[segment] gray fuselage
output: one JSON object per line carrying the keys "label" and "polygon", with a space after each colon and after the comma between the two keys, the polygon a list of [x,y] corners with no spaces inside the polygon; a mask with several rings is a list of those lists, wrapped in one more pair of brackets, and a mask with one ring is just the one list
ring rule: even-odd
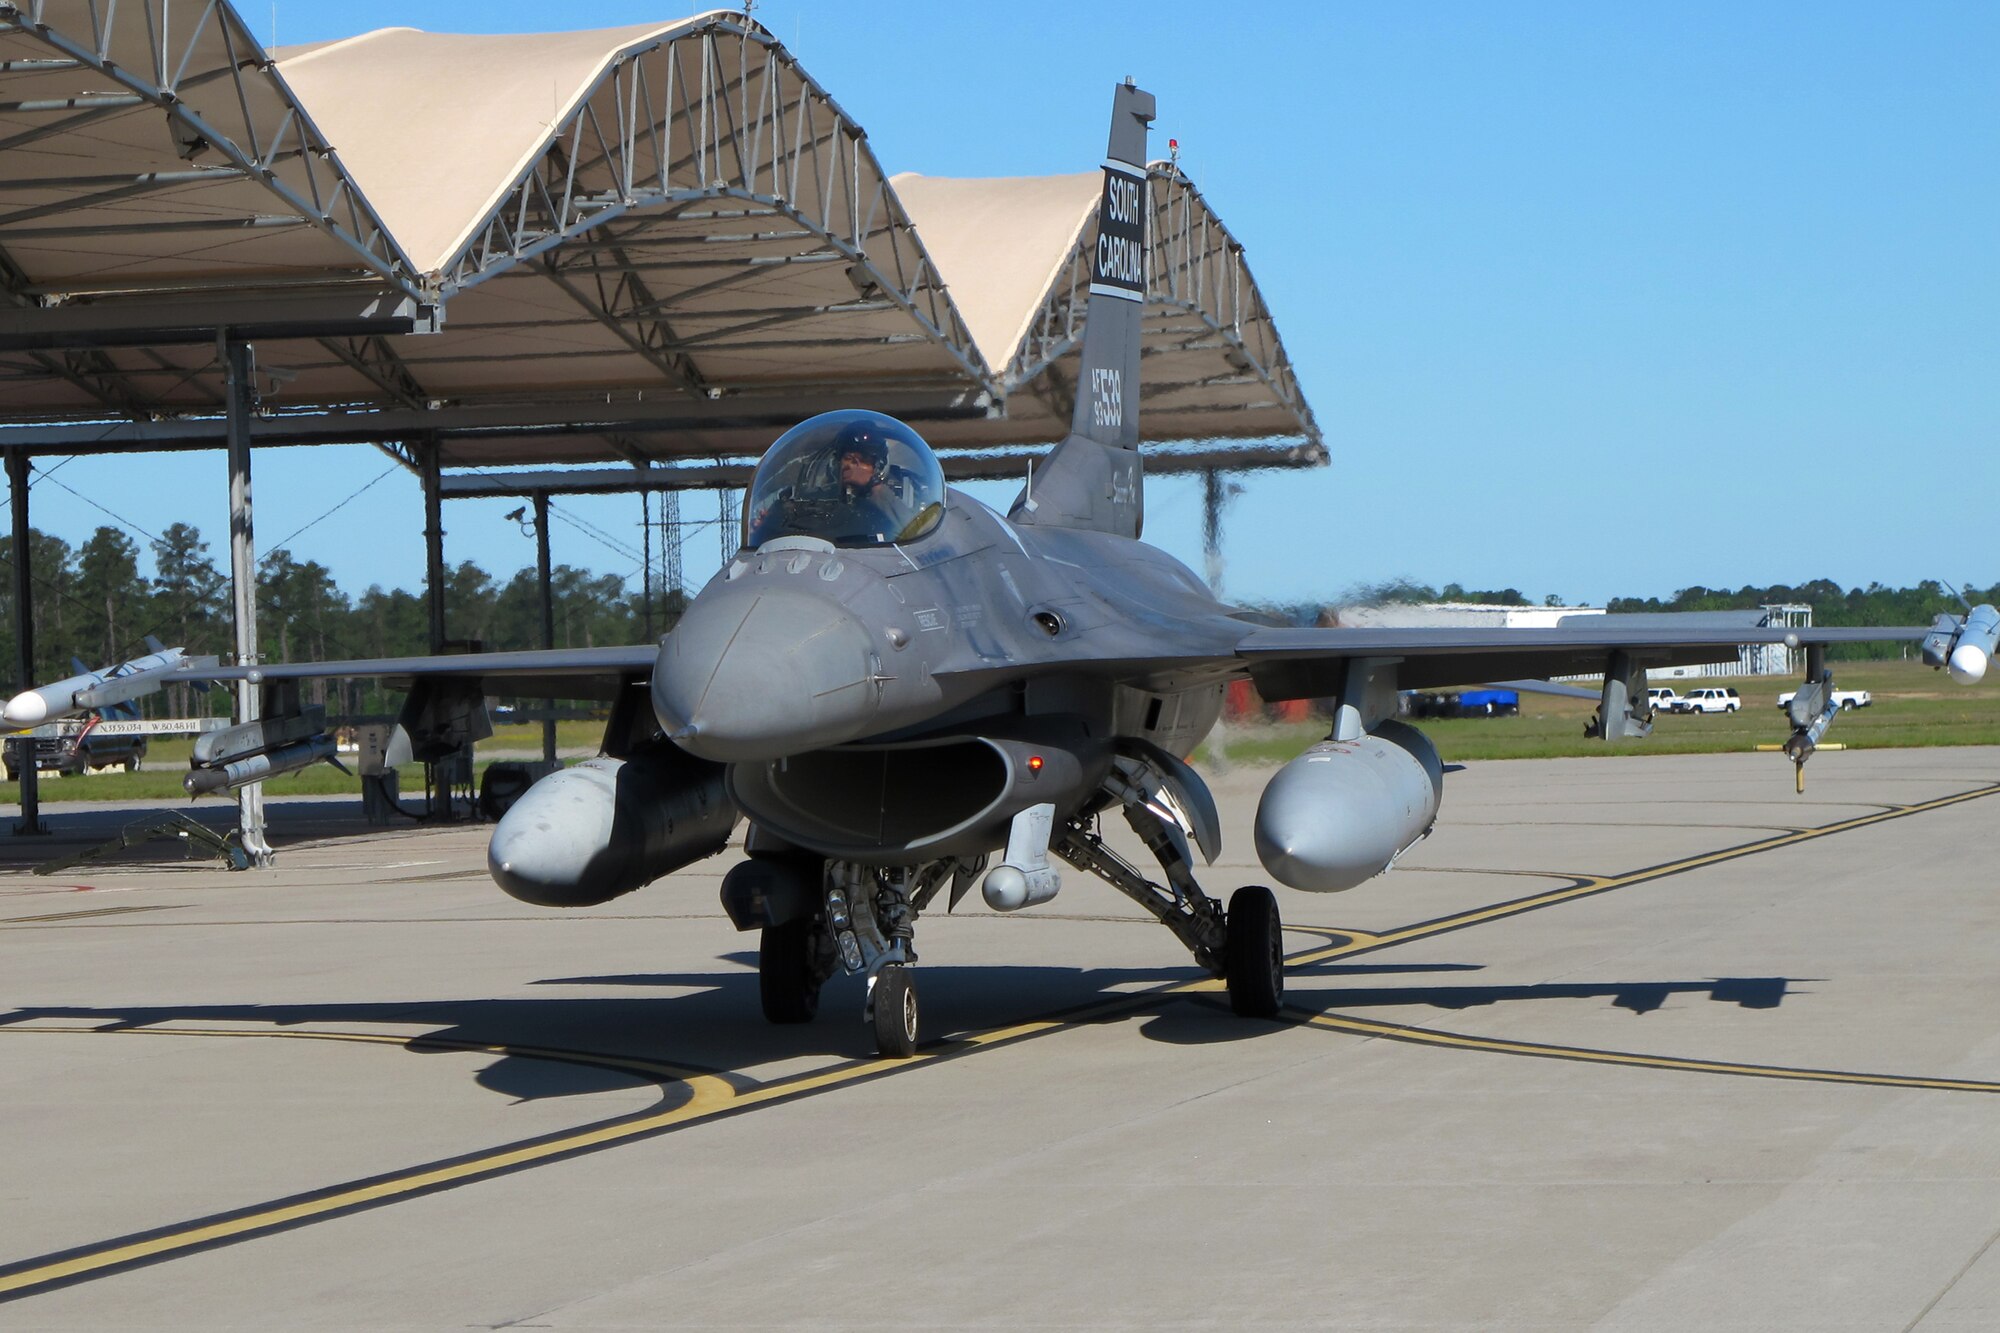
{"label": "gray fuselage", "polygon": [[653,708],[678,745],[694,754],[730,765],[730,789],[756,824],[829,855],[884,861],[989,850],[1021,796],[986,801],[999,787],[1034,781],[1065,817],[1090,801],[1109,759],[1121,746],[1150,745],[1182,758],[1209,733],[1219,715],[1228,659],[1247,626],[1176,559],[1138,540],[1083,530],[1018,526],[956,490],[938,527],[909,544],[844,550],[810,537],[785,537],[739,554],[703,589],[662,645],[652,684]]}

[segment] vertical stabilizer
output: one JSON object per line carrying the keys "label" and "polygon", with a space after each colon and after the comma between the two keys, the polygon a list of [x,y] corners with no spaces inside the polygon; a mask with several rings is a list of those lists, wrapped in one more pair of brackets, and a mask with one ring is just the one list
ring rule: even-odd
{"label": "vertical stabilizer", "polygon": [[1144,520],[1138,424],[1140,354],[1147,285],[1147,233],[1150,194],[1146,169],[1147,126],[1155,117],[1155,98],[1128,83],[1116,87],[1092,264],[1074,412],[1069,434],[1037,469],[1009,514],[1016,523],[1089,529],[1137,538]]}

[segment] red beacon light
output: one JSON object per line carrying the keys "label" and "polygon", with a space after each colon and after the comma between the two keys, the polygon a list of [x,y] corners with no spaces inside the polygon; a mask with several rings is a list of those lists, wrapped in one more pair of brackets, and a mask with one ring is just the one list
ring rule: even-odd
{"label": "red beacon light", "polygon": [[1039,755],[1031,755],[1027,761],[1027,766],[1031,774],[1038,774],[1044,766],[1044,758]]}

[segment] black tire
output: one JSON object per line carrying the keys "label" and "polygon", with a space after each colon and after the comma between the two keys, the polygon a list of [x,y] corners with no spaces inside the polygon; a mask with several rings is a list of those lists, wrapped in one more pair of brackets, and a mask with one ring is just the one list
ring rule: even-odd
{"label": "black tire", "polygon": [[129,773],[133,773],[139,771],[140,767],[140,758],[135,754],[127,756],[123,763],[124,770]]}
{"label": "black tire", "polygon": [[873,991],[873,1022],[878,1050],[885,1058],[899,1059],[914,1056],[917,1047],[919,1018],[916,994],[908,967],[892,963],[881,969],[876,978]]}
{"label": "black tire", "polygon": [[1231,895],[1225,919],[1225,981],[1232,1009],[1239,1016],[1271,1018],[1278,1014],[1283,999],[1283,959],[1282,930],[1278,907],[1272,891],[1264,886],[1244,886]]}
{"label": "black tire", "polygon": [[811,918],[762,929],[759,956],[759,986],[762,1009],[767,1021],[776,1024],[799,1024],[813,1021],[819,1009],[820,983],[814,972],[814,952],[817,923]]}

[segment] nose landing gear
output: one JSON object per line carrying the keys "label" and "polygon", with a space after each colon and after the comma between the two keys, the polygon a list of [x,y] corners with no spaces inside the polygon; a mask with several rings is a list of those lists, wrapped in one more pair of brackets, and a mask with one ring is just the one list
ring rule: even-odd
{"label": "nose landing gear", "polygon": [[886,1058],[907,1058],[914,1055],[917,1047],[919,1014],[917,997],[908,966],[901,964],[883,966],[870,981],[868,1008],[879,1052]]}
{"label": "nose landing gear", "polygon": [[912,1057],[919,1043],[919,1010],[913,976],[915,919],[946,883],[968,879],[977,866],[951,859],[910,867],[880,867],[830,861],[824,866],[822,907],[814,915],[763,928],[759,960],[760,999],[767,1020],[782,1024],[809,1022],[817,1015],[821,985],[838,969],[868,978],[864,1018],[872,1026],[880,1054],[891,1059]]}

